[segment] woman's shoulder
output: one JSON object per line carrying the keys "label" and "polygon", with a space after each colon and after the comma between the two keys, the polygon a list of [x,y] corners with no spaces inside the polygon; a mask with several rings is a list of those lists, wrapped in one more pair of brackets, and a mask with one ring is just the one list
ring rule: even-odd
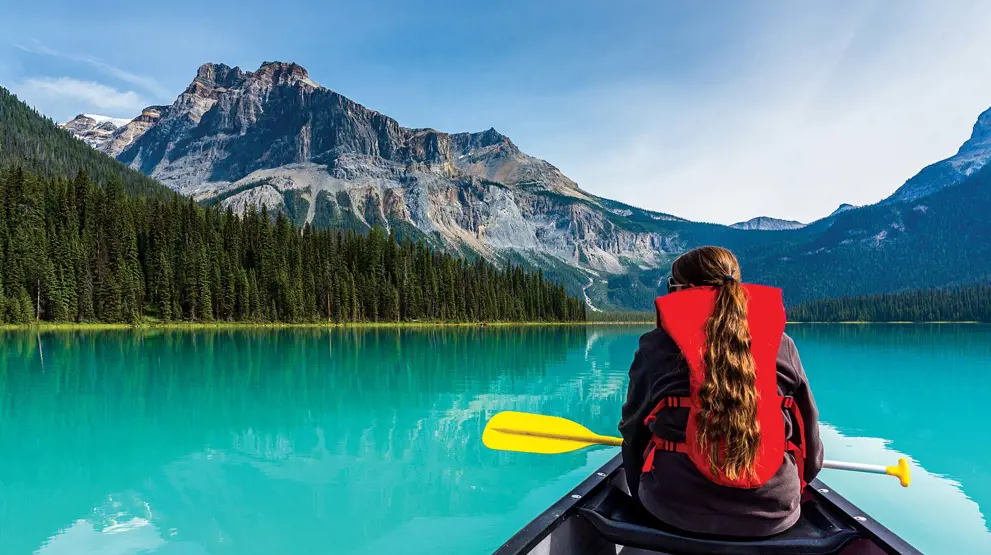
{"label": "woman's shoulder", "polygon": [[791,353],[797,353],[797,348],[794,341],[787,333],[783,333],[782,336],[781,345],[778,351],[785,351]]}
{"label": "woman's shoulder", "polygon": [[804,372],[798,354],[797,348],[793,339],[786,334],[783,334],[777,357],[777,371],[779,379],[779,383],[784,386],[784,390],[794,390],[804,379]]}
{"label": "woman's shoulder", "polygon": [[648,350],[669,350],[672,348],[677,349],[677,345],[663,327],[659,326],[640,336],[639,343],[639,347],[641,351]]}
{"label": "woman's shoulder", "polygon": [[641,336],[639,342],[639,353],[642,358],[648,365],[653,367],[665,365],[668,360],[681,357],[680,351],[676,343],[666,331],[660,326]]}

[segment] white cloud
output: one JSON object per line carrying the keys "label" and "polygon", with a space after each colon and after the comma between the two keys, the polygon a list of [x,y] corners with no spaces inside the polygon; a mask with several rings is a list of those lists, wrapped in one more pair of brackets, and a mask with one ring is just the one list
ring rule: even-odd
{"label": "white cloud", "polygon": [[56,78],[29,78],[19,83],[12,88],[25,101],[40,108],[45,113],[57,112],[59,107],[74,107],[69,110],[73,113],[95,111],[108,116],[121,116],[130,118],[149,104],[142,96],[133,91],[120,91],[112,87],[92,81],[83,81],[68,77]]}
{"label": "white cloud", "polygon": [[54,57],[76,62],[84,63],[89,65],[106,75],[140,88],[150,93],[158,99],[165,99],[170,97],[171,93],[155,79],[151,77],[139,75],[111,65],[97,58],[87,55],[68,54],[48,47],[34,39],[30,47],[22,44],[16,44],[15,47],[26,52]]}

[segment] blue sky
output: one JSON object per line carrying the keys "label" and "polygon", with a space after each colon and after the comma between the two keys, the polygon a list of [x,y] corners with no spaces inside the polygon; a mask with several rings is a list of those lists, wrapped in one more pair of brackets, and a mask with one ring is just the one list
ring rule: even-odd
{"label": "blue sky", "polygon": [[401,0],[323,1],[172,1],[165,3],[0,0],[6,24],[0,42],[0,83],[59,122],[83,112],[133,118],[145,105],[170,103],[192,79],[199,64],[212,60],[253,70],[266,60],[294,61],[306,67],[314,80],[410,126],[455,131],[497,128],[528,152],[553,162],[589,192],[698,220],[728,223],[762,215],[809,221],[825,215],[842,202],[864,204],[879,201],[926,164],[951,155],[967,137],[977,116],[991,104],[991,37],[984,28],[991,17],[991,3],[954,1],[693,2],[572,0],[478,2]]}

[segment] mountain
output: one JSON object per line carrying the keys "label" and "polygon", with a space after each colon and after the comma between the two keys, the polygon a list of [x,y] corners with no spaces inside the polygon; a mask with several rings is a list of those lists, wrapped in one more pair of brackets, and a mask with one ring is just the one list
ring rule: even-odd
{"label": "mountain", "polygon": [[847,203],[843,203],[827,217],[835,216],[846,211],[854,209],[859,207]]}
{"label": "mountain", "polygon": [[148,107],[140,117],[116,131],[100,148],[132,167],[201,202],[221,204],[241,212],[251,206],[266,206],[270,211],[284,213],[295,223],[366,230],[377,223],[403,236],[456,252],[497,262],[512,261],[544,269],[550,277],[564,281],[574,293],[586,288],[596,304],[623,306],[648,302],[662,277],[654,274],[635,287],[609,288],[611,276],[665,268],[672,257],[704,237],[738,233],[729,243],[750,241],[741,230],[698,223],[600,198],[583,190],[552,164],[522,152],[510,138],[493,129],[472,133],[447,133],[431,129],[411,129],[316,83],[299,64],[268,61],[252,72],[212,63],[202,65],[191,83],[170,106]]}
{"label": "mountain", "polygon": [[[377,226],[365,235],[337,229],[297,230],[283,212],[271,218],[264,208],[237,215],[216,205],[202,206],[171,191],[84,144],[0,88],[0,324],[21,324],[39,320],[61,322],[139,322],[148,317],[158,321],[208,321],[345,322],[368,321],[550,321],[585,320],[586,302],[539,273],[508,264],[498,268],[480,259],[469,260],[451,253],[436,252],[421,244],[398,240]],[[131,186],[131,195],[125,195],[125,182]]]}
{"label": "mountain", "polygon": [[910,202],[925,197],[944,188],[956,185],[984,167],[991,158],[991,107],[979,116],[972,130],[970,138],[960,147],[955,155],[926,167],[907,181],[892,195],[882,202],[888,203],[897,202]]}
{"label": "mountain", "polygon": [[991,167],[986,167],[954,186],[949,186],[915,202],[891,201],[849,210],[813,223],[802,229],[783,232],[783,240],[741,250],[738,254],[745,269],[759,281],[784,287],[789,305],[819,299],[969,285],[991,278],[991,190]]}
{"label": "mountain", "polygon": [[99,149],[111,138],[117,129],[129,123],[130,120],[91,114],[80,114],[62,126],[92,147]]}
{"label": "mountain", "polygon": [[[583,294],[593,309],[648,308],[652,298],[663,291],[671,260],[690,247],[717,243],[735,251],[744,263],[745,279],[784,287],[789,305],[817,299],[969,284],[991,274],[991,250],[985,247],[991,203],[987,183],[991,175],[982,169],[987,112],[980,117],[971,138],[954,158],[929,167],[956,168],[954,172],[923,170],[887,200],[864,208],[844,204],[827,217],[804,226],[762,218],[730,226],[699,223],[601,198],[586,191],[551,164],[522,152],[510,138],[494,130],[452,134],[427,128],[411,129],[316,83],[300,65],[268,61],[252,72],[212,63],[202,65],[191,83],[171,105],[148,107],[141,116],[119,129],[100,148],[132,167],[203,203],[220,205],[241,212],[253,206],[286,215],[294,224],[367,230],[378,224],[401,236],[471,258],[478,257],[500,264],[508,261],[542,269],[546,277],[563,282],[572,294]],[[923,203],[914,191],[923,174],[930,175]],[[776,234],[759,232],[778,225]]]}
{"label": "mountain", "polygon": [[770,217],[760,216],[746,221],[733,224],[729,226],[737,229],[750,230],[776,231],[785,230],[797,229],[805,226],[806,224],[796,221],[779,219]]}

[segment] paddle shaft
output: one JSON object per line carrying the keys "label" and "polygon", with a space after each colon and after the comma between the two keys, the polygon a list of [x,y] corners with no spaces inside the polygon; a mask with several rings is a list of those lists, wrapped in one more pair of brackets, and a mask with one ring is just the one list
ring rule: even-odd
{"label": "paddle shaft", "polygon": [[612,437],[593,434],[589,435],[563,434],[543,431],[513,430],[505,429],[494,427],[494,430],[505,433],[522,436],[537,437],[597,444],[613,446],[621,446],[623,440],[619,437]]}
{"label": "paddle shaft", "polygon": [[[597,435],[583,435],[561,434],[545,431],[513,430],[493,428],[500,432],[523,436],[537,437],[599,444],[603,445],[618,446],[622,445],[623,438]],[[823,468],[879,474],[888,474],[887,466],[840,461],[823,460]]]}
{"label": "paddle shaft", "polygon": [[888,474],[888,466],[868,464],[841,461],[823,460],[823,468],[861,472],[879,474]]}

